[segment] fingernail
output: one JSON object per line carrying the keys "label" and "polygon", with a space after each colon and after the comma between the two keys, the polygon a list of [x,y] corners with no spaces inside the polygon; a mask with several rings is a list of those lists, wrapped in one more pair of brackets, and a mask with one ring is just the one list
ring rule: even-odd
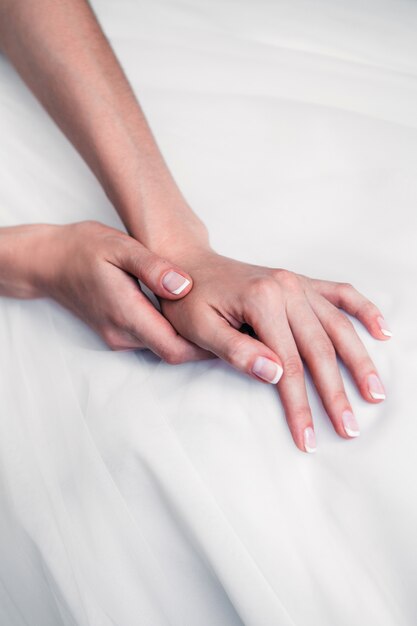
{"label": "fingernail", "polygon": [[342,420],[345,431],[349,437],[356,437],[360,435],[359,426],[353,413],[349,410],[345,410],[342,414]]}
{"label": "fingernail", "polygon": [[377,321],[380,327],[381,333],[388,337],[392,337],[392,333],[385,319],[381,316],[377,318]]}
{"label": "fingernail", "polygon": [[368,386],[370,395],[375,399],[385,399],[386,396],[381,382],[377,375],[373,374],[368,376]]}
{"label": "fingernail", "polygon": [[315,433],[312,427],[307,427],[304,431],[304,445],[306,452],[311,453],[315,452],[316,450],[316,440]]}
{"label": "fingernail", "polygon": [[177,295],[181,293],[190,283],[190,281],[180,274],[174,271],[170,271],[163,277],[162,282],[163,286],[172,294]]}
{"label": "fingernail", "polygon": [[264,380],[272,384],[276,384],[282,376],[283,370],[278,364],[271,360],[265,357],[257,357],[252,368],[252,372]]}

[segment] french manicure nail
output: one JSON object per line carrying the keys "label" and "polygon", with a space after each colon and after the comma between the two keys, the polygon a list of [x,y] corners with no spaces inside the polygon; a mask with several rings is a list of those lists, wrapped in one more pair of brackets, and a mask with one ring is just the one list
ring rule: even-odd
{"label": "french manicure nail", "polygon": [[360,435],[359,426],[353,413],[349,410],[345,410],[342,414],[342,420],[345,431],[349,437],[356,437]]}
{"label": "french manicure nail", "polygon": [[377,318],[377,321],[380,327],[381,333],[388,337],[392,337],[392,333],[386,320],[381,316]]}
{"label": "french manicure nail", "polygon": [[315,433],[312,427],[307,427],[304,431],[304,445],[306,452],[311,453],[315,452],[316,450],[316,440]]}
{"label": "french manicure nail", "polygon": [[372,374],[368,376],[368,386],[370,395],[375,399],[385,399],[386,395],[384,389],[380,380],[376,374]]}
{"label": "french manicure nail", "polygon": [[278,382],[282,375],[283,371],[282,367],[273,361],[265,357],[258,356],[256,359],[252,368],[252,372],[264,380],[270,383],[275,384]]}
{"label": "french manicure nail", "polygon": [[190,281],[180,274],[174,271],[170,271],[163,277],[162,282],[163,286],[172,294],[177,295],[181,293],[190,283]]}

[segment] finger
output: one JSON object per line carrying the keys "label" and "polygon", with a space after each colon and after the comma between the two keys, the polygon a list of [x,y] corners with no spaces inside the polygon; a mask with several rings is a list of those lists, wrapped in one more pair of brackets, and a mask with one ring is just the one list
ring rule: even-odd
{"label": "finger", "polygon": [[98,330],[99,333],[110,348],[115,351],[132,351],[147,348],[137,337],[135,337],[128,332],[121,329],[111,324],[107,324],[107,325]]}
{"label": "finger", "polygon": [[[133,351],[138,350],[147,349],[150,347],[146,345],[134,335],[128,331],[120,329],[113,325],[108,325],[108,326],[98,331],[110,348],[115,351]],[[185,362],[211,359],[216,357],[215,355],[200,348],[194,344],[185,340],[185,343],[190,345],[192,349],[190,352],[186,352],[177,356],[177,361],[174,356],[171,362]]]}
{"label": "finger", "polygon": [[273,384],[277,383],[282,374],[282,365],[278,356],[269,348],[259,341],[247,335],[232,327],[229,322],[211,307],[206,307],[200,314],[200,330],[195,331],[193,339],[199,345],[215,354],[236,369],[249,375],[254,379]]}
{"label": "finger", "polygon": [[[212,354],[188,340],[178,334],[166,318],[160,313],[156,309],[150,301],[138,290],[127,309],[129,313],[129,318],[124,317],[118,320],[117,329],[127,332],[169,364],[177,364],[186,362],[213,358]],[[106,341],[110,345],[114,340],[108,336]]]}
{"label": "finger", "polygon": [[347,397],[337,361],[335,349],[329,337],[303,294],[289,299],[287,303],[288,320],[296,343],[301,355],[307,364],[325,409],[331,420],[336,431],[341,437],[348,438],[359,436],[359,428],[356,421],[349,401]]}
{"label": "finger", "polygon": [[314,452],[316,448],[316,440],[312,416],[306,389],[303,364],[285,315],[285,309],[276,309],[268,313],[268,308],[249,308],[245,313],[245,317],[263,343],[271,348],[280,357],[284,372],[277,386],[284,410],[287,423],[296,446],[304,452]]}
{"label": "finger", "polygon": [[345,283],[313,279],[309,279],[310,283],[319,293],[330,301],[335,306],[343,309],[350,314],[358,319],[367,329],[374,338],[381,340],[386,340],[393,336],[388,324],[375,304],[368,299],[349,283]]}
{"label": "finger", "polygon": [[351,321],[338,309],[314,290],[308,290],[306,295],[313,310],[333,344],[337,352],[349,370],[363,398],[370,402],[379,402],[385,398],[385,391],[376,368],[363,343],[360,339]]}
{"label": "finger", "polygon": [[109,261],[128,272],[137,278],[149,288],[152,292],[161,297],[172,300],[180,299],[192,289],[192,279],[190,275],[170,262],[153,253],[141,244],[131,239],[120,239],[120,244],[115,259],[109,259]]}

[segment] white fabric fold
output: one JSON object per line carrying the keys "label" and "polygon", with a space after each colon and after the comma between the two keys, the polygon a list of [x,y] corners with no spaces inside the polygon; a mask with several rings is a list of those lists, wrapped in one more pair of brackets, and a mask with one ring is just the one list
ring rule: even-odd
{"label": "white fabric fold", "polygon": [[[163,152],[186,197],[209,228],[214,248],[245,261],[291,269],[313,277],[350,282],[378,304],[395,332],[390,342],[376,342],[356,320],[354,325],[373,358],[387,390],[387,401],[373,406],[363,401],[341,362],[346,388],[361,427],[361,437],[349,442],[336,436],[309,376],[307,382],[318,437],[317,455],[304,455],[293,445],[276,390],[237,373],[220,360],[169,366],[148,352],[112,353],[87,327],[53,302],[0,299],[0,625],[11,626],[353,626],[414,626],[416,619],[416,435],[414,390],[417,371],[416,293],[417,171],[417,6],[407,1],[309,0],[244,2],[96,0],[93,4],[139,98]],[[97,219],[120,228],[120,221],[89,171],[2,57],[0,61],[0,224]]]}

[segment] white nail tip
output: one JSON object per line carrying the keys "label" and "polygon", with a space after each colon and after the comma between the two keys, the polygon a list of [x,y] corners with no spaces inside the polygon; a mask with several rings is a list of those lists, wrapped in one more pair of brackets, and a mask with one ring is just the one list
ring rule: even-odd
{"label": "white nail tip", "polygon": [[272,384],[276,384],[279,380],[283,373],[283,368],[274,361],[266,357],[258,356],[255,361],[252,368],[252,372],[257,376],[266,382]]}
{"label": "white nail tip", "polygon": [[316,442],[315,435],[314,431],[312,427],[307,427],[304,431],[304,448],[307,453],[312,453],[316,452]]}
{"label": "white nail tip", "polygon": [[388,325],[385,319],[381,316],[380,315],[377,319],[378,325],[379,323],[380,332],[384,335],[388,337],[392,337],[392,332],[389,330]]}
{"label": "white nail tip", "polygon": [[345,427],[345,431],[348,435],[348,436],[352,437],[356,437],[360,435],[360,431],[355,430],[348,428],[350,427]]}
{"label": "white nail tip", "polygon": [[380,329],[382,334],[388,337],[392,337],[392,332],[386,329],[382,328]]}
{"label": "white nail tip", "polygon": [[190,283],[190,280],[186,279],[185,279],[183,283],[175,290],[171,292],[171,293],[175,295],[179,295]]}
{"label": "white nail tip", "polygon": [[373,391],[370,391],[370,395],[375,399],[385,399],[386,397],[386,395],[382,393],[378,393]]}
{"label": "white nail tip", "polygon": [[273,380],[270,381],[272,385],[273,384],[277,384],[277,383],[280,379],[283,373],[283,369],[278,364],[277,367],[277,373]]}

